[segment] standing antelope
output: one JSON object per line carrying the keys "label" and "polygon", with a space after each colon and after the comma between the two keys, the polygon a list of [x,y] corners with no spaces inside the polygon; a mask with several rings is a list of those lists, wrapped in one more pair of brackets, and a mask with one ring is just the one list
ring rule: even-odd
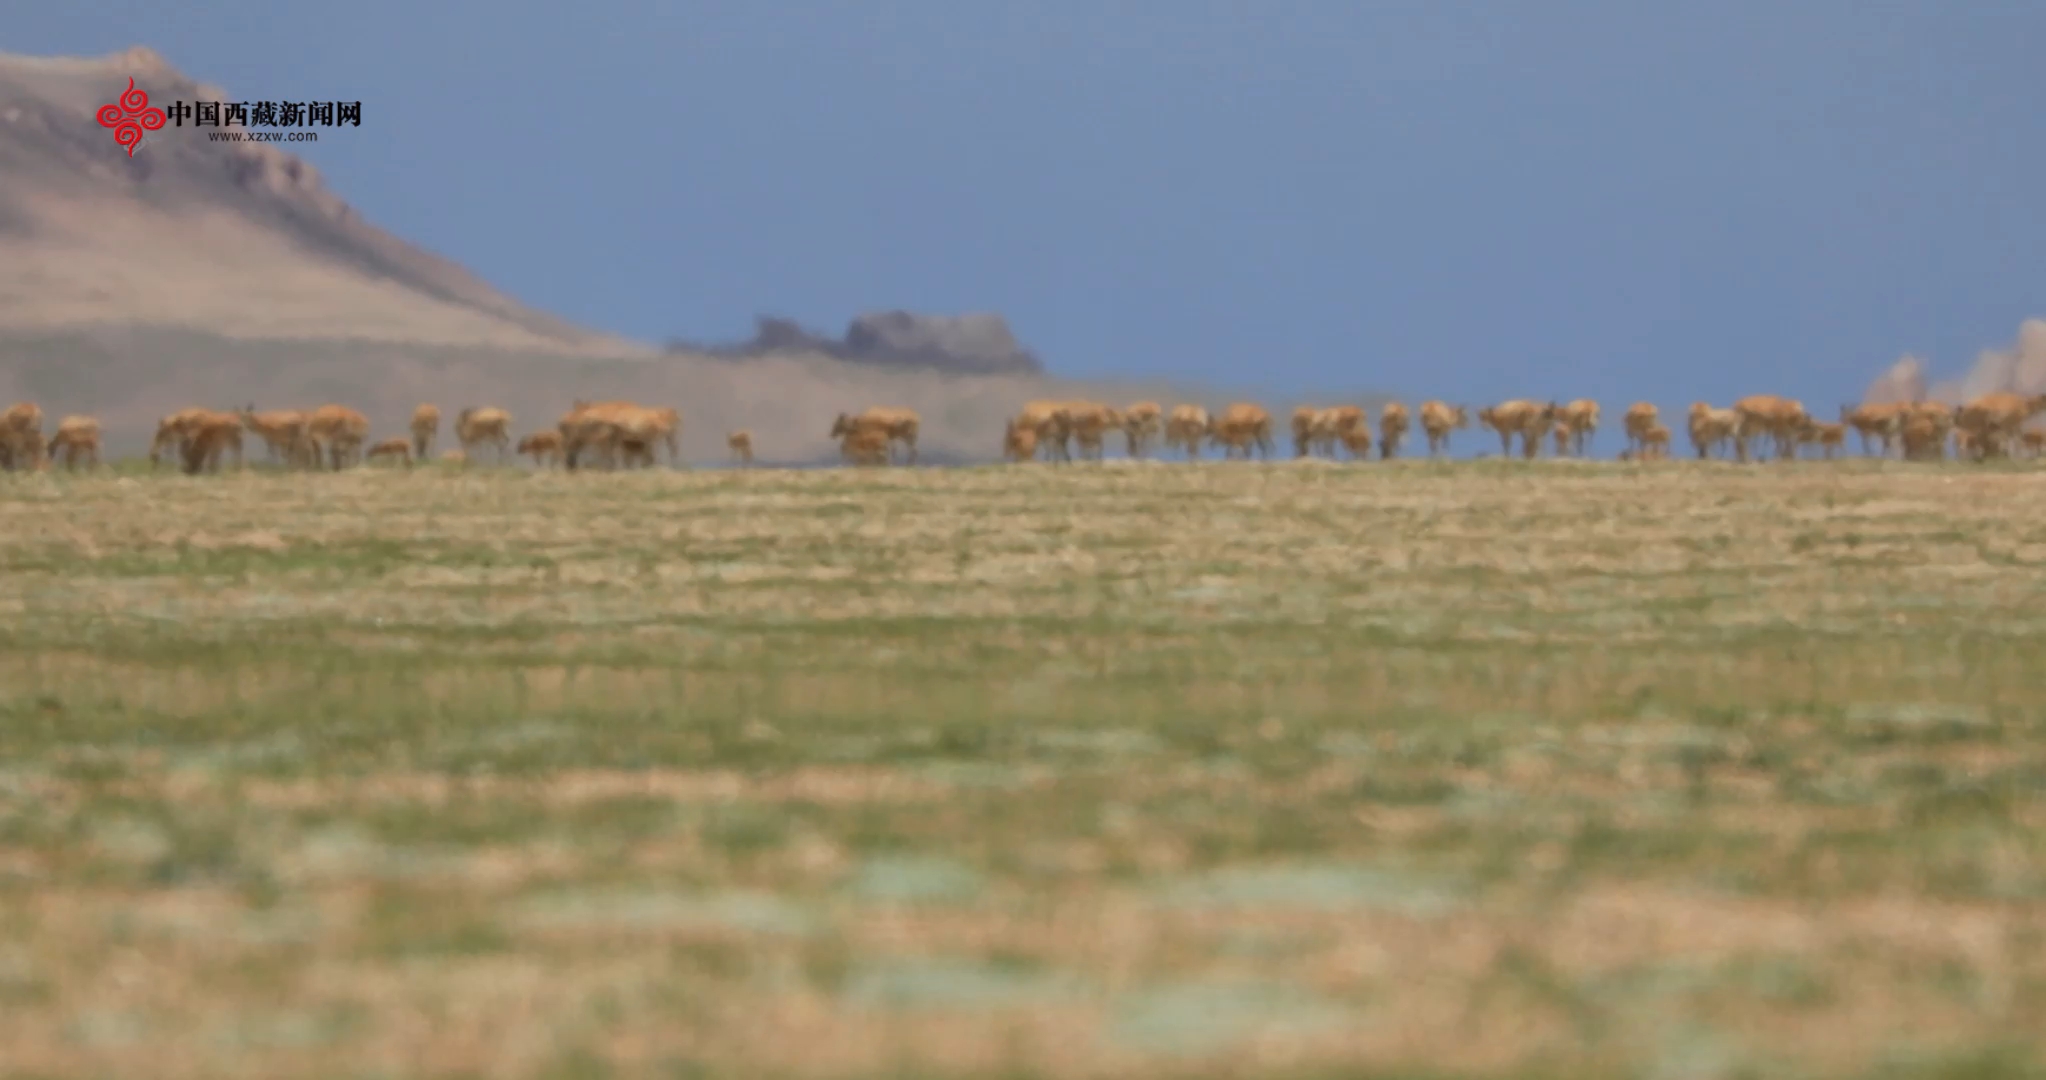
{"label": "standing antelope", "polygon": [[74,471],[79,457],[86,457],[88,468],[97,468],[100,462],[101,431],[99,421],[91,416],[71,415],[63,418],[47,447],[47,459],[54,462],[61,456],[66,471]]}
{"label": "standing antelope", "polygon": [[503,409],[492,407],[469,407],[463,409],[456,418],[454,430],[463,450],[471,461],[475,458],[475,446],[486,443],[494,447],[494,459],[497,465],[505,465],[512,451],[512,441],[508,431],[513,417]]}
{"label": "standing antelope", "polygon": [[440,411],[435,405],[428,403],[417,406],[410,421],[411,444],[412,455],[422,462],[427,461],[436,438],[441,419]]}
{"label": "standing antelope", "polygon": [[1436,456],[1448,447],[1449,435],[1452,430],[1469,428],[1469,420],[1465,406],[1450,406],[1438,400],[1432,400],[1423,404],[1421,412],[1421,423],[1428,439],[1430,457]]}

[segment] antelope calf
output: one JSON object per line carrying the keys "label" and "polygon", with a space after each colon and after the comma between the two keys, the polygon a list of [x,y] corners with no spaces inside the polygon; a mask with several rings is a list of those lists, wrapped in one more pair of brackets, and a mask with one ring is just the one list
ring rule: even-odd
{"label": "antelope calf", "polygon": [[61,456],[66,471],[74,470],[80,456],[86,457],[88,468],[97,468],[100,463],[101,431],[99,422],[93,416],[71,415],[63,418],[48,444],[46,452],[47,459],[55,463]]}
{"label": "antelope calf", "polygon": [[559,462],[563,442],[561,434],[554,431],[544,431],[527,435],[521,438],[516,445],[516,454],[532,457],[536,467],[547,468]]}
{"label": "antelope calf", "polygon": [[726,440],[729,452],[733,459],[743,466],[751,465],[754,458],[753,441],[750,431],[744,429],[729,433]]}
{"label": "antelope calf", "polygon": [[388,458],[394,458],[401,462],[405,468],[410,469],[413,463],[412,451],[413,441],[407,437],[394,437],[380,441],[366,451],[366,461],[372,462]]}

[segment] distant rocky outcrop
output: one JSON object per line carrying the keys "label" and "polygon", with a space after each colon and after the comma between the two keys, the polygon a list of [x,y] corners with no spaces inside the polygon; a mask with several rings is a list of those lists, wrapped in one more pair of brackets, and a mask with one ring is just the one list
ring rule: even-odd
{"label": "distant rocky outcrop", "polygon": [[924,369],[965,374],[1037,375],[1045,371],[1039,359],[1021,345],[1002,316],[990,313],[943,316],[894,310],[862,314],[852,320],[842,338],[832,338],[806,329],[793,320],[774,316],[758,316],[754,337],[738,344],[705,344],[678,340],[670,344],[671,351],[700,353],[728,359],[742,359],[789,352],[810,352],[849,362],[897,368]]}

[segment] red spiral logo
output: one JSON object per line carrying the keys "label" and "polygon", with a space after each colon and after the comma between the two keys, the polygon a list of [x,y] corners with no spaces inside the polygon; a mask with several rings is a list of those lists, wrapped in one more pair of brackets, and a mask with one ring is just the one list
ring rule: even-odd
{"label": "red spiral logo", "polygon": [[95,118],[100,126],[112,129],[116,143],[124,148],[130,158],[143,139],[144,132],[158,130],[167,122],[163,110],[148,107],[148,94],[136,86],[131,75],[128,87],[119,97],[117,103],[100,106]]}

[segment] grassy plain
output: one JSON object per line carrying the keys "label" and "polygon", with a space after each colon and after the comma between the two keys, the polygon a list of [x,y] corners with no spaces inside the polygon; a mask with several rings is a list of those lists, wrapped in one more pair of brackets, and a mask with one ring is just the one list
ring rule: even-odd
{"label": "grassy plain", "polygon": [[0,1044],[10,1077],[673,1076],[2024,1076],[2046,1061],[2046,473],[1885,463],[1655,466],[1498,462],[577,475],[431,469],[315,475],[0,477]]}

